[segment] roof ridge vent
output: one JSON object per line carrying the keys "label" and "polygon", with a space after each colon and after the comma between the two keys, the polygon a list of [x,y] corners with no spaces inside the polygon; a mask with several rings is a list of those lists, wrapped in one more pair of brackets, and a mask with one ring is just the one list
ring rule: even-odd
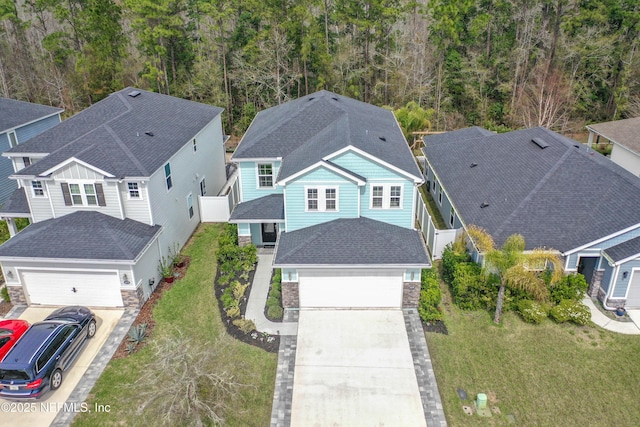
{"label": "roof ridge vent", "polygon": [[140,91],[136,90],[129,92],[128,95],[129,96],[133,98],[134,98],[140,95],[141,93]]}
{"label": "roof ridge vent", "polygon": [[470,168],[474,168],[474,167],[478,166],[478,164],[474,162],[470,164]]}
{"label": "roof ridge vent", "polygon": [[544,149],[550,146],[547,142],[540,138],[536,138],[538,137],[534,138],[531,141],[536,144],[539,148]]}
{"label": "roof ridge vent", "polygon": [[480,208],[482,209],[487,207],[490,205],[486,202],[482,202],[484,203],[481,203]]}

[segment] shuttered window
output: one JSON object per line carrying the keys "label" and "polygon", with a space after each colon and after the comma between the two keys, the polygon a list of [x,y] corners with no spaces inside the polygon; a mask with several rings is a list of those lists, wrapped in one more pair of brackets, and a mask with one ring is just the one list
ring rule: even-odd
{"label": "shuttered window", "polygon": [[99,183],[62,183],[61,186],[64,200],[66,206],[106,206],[106,202],[103,189],[103,185]]}

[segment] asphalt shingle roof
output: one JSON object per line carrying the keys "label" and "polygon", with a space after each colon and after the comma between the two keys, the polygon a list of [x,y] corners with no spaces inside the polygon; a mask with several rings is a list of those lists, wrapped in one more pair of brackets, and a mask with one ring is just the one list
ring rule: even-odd
{"label": "asphalt shingle roof", "polygon": [[284,220],[284,199],[282,194],[272,194],[260,198],[240,203],[234,208],[230,218],[230,222],[254,220]]}
{"label": "asphalt shingle roof", "polygon": [[17,216],[30,215],[30,207],[28,203],[24,187],[16,189],[11,195],[8,200],[4,203],[0,209],[0,217],[4,216],[9,217]]}
{"label": "asphalt shingle roof", "polygon": [[76,158],[117,177],[147,177],[157,170],[205,126],[224,110],[220,108],[170,96],[134,89],[140,93],[136,98],[127,95],[135,90],[129,87],[109,96],[51,129],[10,150],[15,153],[49,153],[46,158],[16,173],[25,176],[39,175],[71,158]]}
{"label": "asphalt shingle roof", "polygon": [[611,141],[629,149],[635,153],[640,154],[640,117],[633,118],[595,124],[587,126],[598,134],[603,136]]}
{"label": "asphalt shingle roof", "polygon": [[30,225],[0,246],[0,257],[41,258],[99,260],[134,260],[161,229],[159,225],[152,226],[130,219],[120,219],[92,211],[78,211],[61,217],[47,220]]}
{"label": "asphalt shingle roof", "polygon": [[21,126],[25,124],[63,111],[63,109],[44,105],[37,104],[5,98],[0,98],[0,134],[8,130]]}
{"label": "asphalt shingle roof", "polygon": [[604,250],[605,253],[615,262],[617,262],[634,256],[640,254],[640,237],[638,237],[629,240]]}
{"label": "asphalt shingle roof", "polygon": [[343,218],[293,231],[280,233],[273,265],[415,265],[430,266],[430,262],[426,249],[419,231],[404,228],[367,218]]}
{"label": "asphalt shingle roof", "polygon": [[448,143],[474,138],[493,135],[495,133],[477,126],[444,133],[424,136],[423,141],[427,144]]}
{"label": "asphalt shingle roof", "polygon": [[[552,248],[565,252],[636,224],[640,223],[640,180],[608,159],[583,145],[543,128],[533,128],[524,130],[458,141],[454,143],[428,144],[423,150],[465,224],[474,224],[484,228],[493,236],[496,244],[501,245],[510,234],[519,233],[525,237],[527,248],[543,247]],[[542,149],[532,141],[533,137],[543,139],[549,146]]]}
{"label": "asphalt shingle roof", "polygon": [[316,163],[326,156],[348,146],[353,146],[414,176],[419,177],[420,173],[414,158],[392,112],[366,103],[323,90],[263,111],[258,114],[244,136],[233,156],[234,160],[283,157],[278,179],[284,179]]}

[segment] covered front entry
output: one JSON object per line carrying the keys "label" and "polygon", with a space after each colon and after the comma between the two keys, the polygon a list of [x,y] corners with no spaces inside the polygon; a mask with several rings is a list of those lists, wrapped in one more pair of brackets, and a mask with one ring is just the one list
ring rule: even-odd
{"label": "covered front entry", "polygon": [[640,308],[640,270],[634,270],[630,279],[628,292],[625,307],[630,308],[636,309]]}
{"label": "covered front entry", "polygon": [[401,308],[403,292],[403,270],[391,270],[355,269],[343,270],[332,269],[330,270],[298,270],[299,278],[299,300],[300,308]]}
{"label": "covered front entry", "polygon": [[581,256],[578,263],[577,272],[584,276],[587,283],[590,284],[593,278],[593,274],[596,268],[598,261],[600,257],[583,257]]}
{"label": "covered front entry", "polygon": [[276,243],[278,231],[278,225],[275,223],[263,223],[261,225],[262,243],[265,245],[273,245]]}
{"label": "covered front entry", "polygon": [[27,301],[31,304],[62,305],[83,305],[93,307],[123,307],[123,302],[120,290],[120,285],[117,272],[62,271],[50,270],[25,270],[20,273]]}

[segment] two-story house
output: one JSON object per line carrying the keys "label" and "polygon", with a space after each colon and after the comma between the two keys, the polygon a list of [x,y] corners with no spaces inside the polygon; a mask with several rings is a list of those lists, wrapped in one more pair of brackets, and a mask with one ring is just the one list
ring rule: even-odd
{"label": "two-story house", "polygon": [[421,269],[431,265],[420,232],[414,229],[418,187],[424,180],[392,111],[384,109],[326,91],[321,91],[260,112],[255,118],[232,157],[239,170],[241,201],[232,213],[230,222],[238,224],[239,242],[262,246],[275,245],[274,267],[282,268],[283,303],[285,307],[391,307],[416,306],[419,296]]}
{"label": "two-story house", "polygon": [[[0,153],[27,141],[59,123],[64,109],[5,98],[0,98]],[[5,158],[0,158],[0,206],[6,202],[17,187],[16,182],[8,177],[14,172],[12,162]]]}
{"label": "two-story house", "polygon": [[216,194],[226,181],[221,114],[220,108],[141,90],[127,88],[113,94],[40,135],[3,153],[14,165],[13,177],[20,187],[0,213],[3,218],[28,217],[32,224],[0,246],[0,261],[9,293],[14,303],[66,305],[75,304],[106,307],[135,306],[146,300],[160,280],[159,261],[172,250],[181,249],[200,221],[198,195]]}
{"label": "two-story house", "polygon": [[557,250],[564,260],[564,271],[582,273],[590,285],[589,293],[611,308],[622,305],[633,308],[640,308],[640,179],[591,148],[544,128],[536,128],[498,134],[477,127],[426,137],[424,152],[426,159],[425,178],[437,206],[450,228],[458,229],[474,225],[484,228],[499,246],[513,233],[524,235],[527,250],[542,247]]}

